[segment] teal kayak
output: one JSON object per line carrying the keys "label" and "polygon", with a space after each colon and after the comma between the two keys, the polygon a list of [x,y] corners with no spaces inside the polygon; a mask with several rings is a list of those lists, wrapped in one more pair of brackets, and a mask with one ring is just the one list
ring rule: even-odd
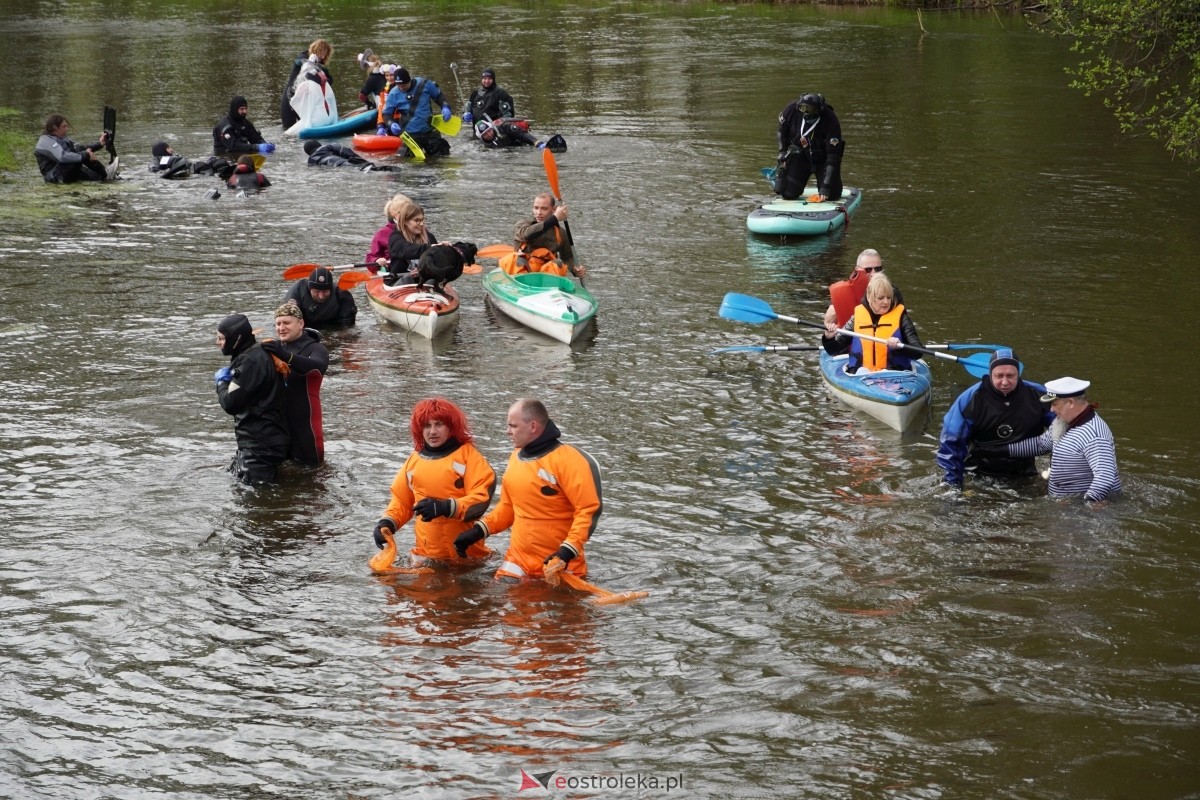
{"label": "teal kayak", "polygon": [[377,110],[365,110],[359,113],[340,120],[336,123],[329,125],[313,127],[300,130],[298,134],[300,139],[315,139],[344,137],[369,128],[373,126],[377,118]]}
{"label": "teal kayak", "polygon": [[812,236],[833,232],[845,225],[862,202],[862,189],[845,187],[840,200],[832,202],[810,202],[805,199],[788,200],[778,199],[759,207],[750,213],[747,219],[747,228],[754,233],[773,235],[793,235]]}
{"label": "teal kayak", "polygon": [[510,275],[498,268],[483,276],[483,287],[497,310],[524,325],[562,342],[569,344],[579,337],[591,324],[597,309],[596,299],[586,289],[569,278],[547,273],[529,273]]}

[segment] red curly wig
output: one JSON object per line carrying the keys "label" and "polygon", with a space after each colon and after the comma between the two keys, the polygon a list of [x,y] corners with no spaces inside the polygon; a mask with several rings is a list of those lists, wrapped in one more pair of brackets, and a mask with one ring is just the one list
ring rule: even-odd
{"label": "red curly wig", "polygon": [[418,451],[424,448],[423,428],[428,421],[437,420],[444,422],[449,429],[451,436],[464,445],[474,441],[464,412],[454,403],[444,397],[432,397],[419,400],[413,408],[410,425],[414,447]]}

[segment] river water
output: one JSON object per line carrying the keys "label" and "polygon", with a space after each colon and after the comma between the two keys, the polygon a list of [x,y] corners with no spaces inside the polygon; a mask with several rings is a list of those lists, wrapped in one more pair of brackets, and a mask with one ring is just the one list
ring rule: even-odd
{"label": "river water", "polygon": [[[628,797],[1169,798],[1198,797],[1197,422],[1186,408],[1200,389],[1188,355],[1200,194],[1194,172],[1149,141],[1121,136],[1099,102],[1066,87],[1067,44],[1029,31],[1016,18],[923,15],[878,10],[676,4],[271,3],[13,2],[0,11],[0,43],[10,55],[0,97],[32,144],[47,112],[65,112],[81,141],[98,133],[103,104],[116,106],[125,181],[104,187],[45,187],[30,162],[0,184],[0,335],[8,374],[0,386],[0,796],[28,798]],[[465,94],[489,65],[540,134],[563,133],[560,180],[600,313],[594,334],[571,348],[528,334],[487,307],[477,277],[459,280],[465,313],[452,338],[432,344],[379,324],[361,296],[358,327],[328,336],[333,364],[323,390],[329,463],[314,471],[290,468],[277,488],[243,490],[225,472],[234,438],[212,390],[215,323],[234,310],[269,328],[290,263],[358,261],[397,190],[420,199],[439,238],[502,242],[547,181],[536,153],[482,151],[459,139],[450,158],[389,174],[310,169],[277,122],[277,90],[294,55],[319,34],[335,43],[334,82],[344,109],[359,84],[352,56],[366,46],[437,80],[459,108],[453,62]],[[812,354],[709,355],[719,345],[814,341],[803,328],[742,326],[716,315],[725,291],[748,292],[801,319],[818,319],[828,292],[864,247],[879,248],[926,341],[1004,342],[1017,348],[1032,378],[1085,377],[1116,436],[1126,495],[1101,510],[1046,500],[1040,484],[946,496],[933,457],[942,413],[972,378],[952,363],[936,362],[933,417],[920,433],[900,437],[827,396]],[[589,549],[595,584],[652,592],[636,605],[596,607],[562,591],[494,586],[488,573],[379,580],[368,573],[372,528],[406,454],[411,404],[438,392],[467,409],[484,453],[500,471],[508,454],[503,412],[516,396],[542,397],[568,440],[586,447],[605,468],[605,515]],[[774,159],[774,114],[802,91],[822,91],[838,111],[849,143],[843,177],[866,197],[850,228],[833,237],[782,243],[748,237],[744,216],[768,196],[758,170]],[[211,127],[235,93],[249,97],[251,116],[280,147],[264,169],[275,185],[257,197],[204,199],[212,179],[164,182],[145,171],[152,142],[163,137],[189,157],[208,153]],[[522,773],[551,775],[548,788],[522,789]]]}

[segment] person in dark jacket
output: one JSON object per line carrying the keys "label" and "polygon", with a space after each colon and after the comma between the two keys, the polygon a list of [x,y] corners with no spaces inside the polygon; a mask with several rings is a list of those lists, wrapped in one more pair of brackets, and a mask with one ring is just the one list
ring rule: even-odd
{"label": "person in dark jacket", "polygon": [[1032,476],[1037,474],[1034,457],[1015,458],[1007,455],[1008,444],[1040,436],[1054,421],[1055,415],[1041,400],[1045,386],[1020,378],[1020,361],[1009,347],[995,350],[991,357],[988,376],[961,393],[944,417],[937,454],[937,463],[944,471],[944,483],[961,490],[966,471],[995,476]]}
{"label": "person in dark jacket", "polygon": [[377,110],[379,97],[384,93],[387,86],[388,73],[383,70],[384,65],[382,59],[368,48],[356,56],[360,67],[367,71],[367,75],[357,97],[364,105],[365,110]]}
{"label": "person in dark jacket", "polygon": [[238,156],[245,154],[258,153],[264,155],[274,152],[276,146],[265,141],[261,133],[247,118],[248,104],[245,97],[236,96],[231,99],[228,113],[217,122],[213,129],[214,153],[219,156]]}
{"label": "person in dark jacket", "polygon": [[311,328],[346,327],[354,325],[357,313],[357,307],[352,292],[337,288],[332,271],[324,267],[316,267],[308,278],[299,279],[289,289],[284,300],[293,302],[300,308],[306,325]]}
{"label": "person in dark jacket", "polygon": [[377,164],[363,157],[348,147],[331,143],[322,143],[316,139],[306,141],[303,147],[304,151],[308,156],[308,166],[350,166],[364,172],[373,171],[397,171],[397,167],[393,165]]}
{"label": "person in dark jacket", "polygon": [[248,318],[242,314],[232,314],[221,321],[217,328],[216,342],[223,354],[230,357],[230,364],[215,372],[214,379],[219,403],[224,411],[234,417],[234,429],[238,448],[228,470],[241,482],[252,485],[276,482],[277,466],[287,458],[289,437],[284,418],[284,392],[283,381],[272,357],[257,343]]}
{"label": "person in dark jacket", "polygon": [[277,309],[275,319],[277,339],[267,339],[262,344],[262,349],[281,361],[287,368],[284,378],[284,412],[290,440],[288,457],[304,465],[317,466],[324,461],[323,419],[319,391],[329,364],[329,352],[320,341],[320,333],[305,327],[305,321],[297,304],[288,300]]}
{"label": "person in dark jacket", "polygon": [[[515,116],[514,102],[510,94],[496,84],[494,69],[488,67],[481,72],[481,86],[471,94],[465,104],[462,121],[469,125],[476,121],[494,121]],[[479,135],[473,126],[472,132]]]}
{"label": "person in dark jacket", "polygon": [[818,201],[835,201],[841,198],[843,189],[840,167],[845,147],[839,121],[833,109],[820,94],[806,93],[785,108],[779,115],[778,137],[779,161],[775,176],[774,191],[785,199],[794,200],[802,196],[810,176],[816,176]]}
{"label": "person in dark jacket", "polygon": [[397,284],[417,283],[416,267],[420,258],[429,248],[437,243],[437,239],[426,226],[425,213],[422,207],[410,198],[405,197],[393,206],[390,202],[388,207],[396,228],[391,232],[388,242],[389,263],[384,283],[390,287]]}
{"label": "person in dark jacket", "polygon": [[81,181],[104,181],[115,177],[120,164],[116,159],[106,168],[94,155],[106,146],[108,139],[107,132],[102,133],[98,142],[90,145],[80,145],[66,137],[70,124],[62,114],[51,114],[45,121],[43,134],[39,138],[35,146],[35,156],[40,172],[46,182],[63,184]]}
{"label": "person in dark jacket", "polygon": [[221,157],[213,156],[203,159],[191,160],[174,153],[173,149],[166,141],[158,141],[152,147],[152,161],[150,165],[150,171],[165,179],[177,179],[186,178],[192,175],[215,175],[226,181],[235,171],[235,164]]}

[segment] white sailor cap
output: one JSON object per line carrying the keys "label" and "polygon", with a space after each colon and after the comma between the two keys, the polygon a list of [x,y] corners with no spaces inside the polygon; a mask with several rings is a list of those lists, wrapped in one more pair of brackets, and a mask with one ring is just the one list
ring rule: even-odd
{"label": "white sailor cap", "polygon": [[1049,381],[1045,384],[1046,392],[1040,399],[1044,403],[1049,403],[1059,399],[1083,396],[1091,382],[1071,377],[1064,377]]}

